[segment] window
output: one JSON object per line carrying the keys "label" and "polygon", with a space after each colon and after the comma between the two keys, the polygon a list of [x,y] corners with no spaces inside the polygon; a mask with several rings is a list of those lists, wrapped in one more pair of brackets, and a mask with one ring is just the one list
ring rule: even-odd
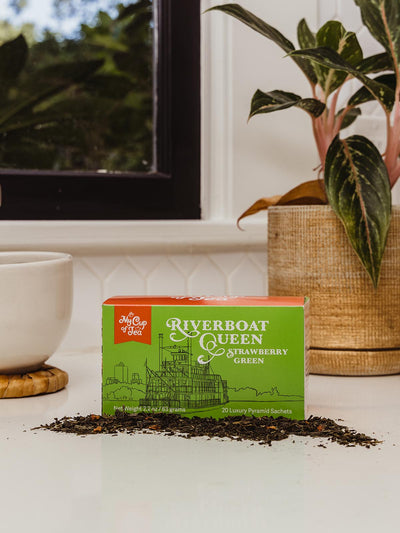
{"label": "window", "polygon": [[[141,156],[142,168],[134,162],[131,166],[140,168],[130,169],[131,160],[123,170],[108,169],[76,170],[68,161],[64,164],[67,168],[59,171],[36,169],[0,168],[1,201],[0,219],[165,219],[194,219],[200,217],[200,0],[153,0],[154,24],[155,74],[152,129],[154,134],[152,170],[146,170],[147,159]],[[101,167],[111,166],[103,159],[100,163]],[[142,0],[132,1],[133,6]],[[122,155],[119,162],[125,163]],[[3,146],[7,145],[3,137]]]}

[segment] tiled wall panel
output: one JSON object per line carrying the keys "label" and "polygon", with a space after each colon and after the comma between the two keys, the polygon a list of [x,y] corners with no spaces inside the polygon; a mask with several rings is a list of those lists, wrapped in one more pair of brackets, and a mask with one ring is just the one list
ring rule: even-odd
{"label": "tiled wall panel", "polygon": [[119,294],[130,295],[266,295],[266,252],[255,251],[242,253],[228,252],[215,253],[163,255],[158,254],[119,256],[74,256],[74,296],[73,315],[68,333],[59,351],[88,349],[101,346],[101,303],[108,297]]}

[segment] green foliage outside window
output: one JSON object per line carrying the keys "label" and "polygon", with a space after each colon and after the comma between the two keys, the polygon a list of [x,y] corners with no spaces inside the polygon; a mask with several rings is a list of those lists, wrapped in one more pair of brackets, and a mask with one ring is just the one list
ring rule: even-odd
{"label": "green foliage outside window", "polygon": [[[153,73],[152,0],[139,0],[126,6],[118,5],[118,15],[112,16],[104,11],[99,11],[93,24],[82,25],[78,37],[61,38],[47,30],[40,40],[33,42],[21,34],[3,43],[0,48],[0,168],[71,170],[145,171],[151,169],[153,153],[152,131],[153,127]],[[59,0],[60,10],[63,2]]]}

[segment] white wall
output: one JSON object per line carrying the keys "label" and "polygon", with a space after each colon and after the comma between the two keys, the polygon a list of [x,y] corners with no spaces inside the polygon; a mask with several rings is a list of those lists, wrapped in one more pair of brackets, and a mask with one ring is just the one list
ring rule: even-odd
{"label": "white wall", "polygon": [[[219,12],[204,13],[202,20],[204,41],[203,106],[206,111],[202,119],[206,137],[203,146],[207,153],[204,168],[212,177],[212,183],[206,183],[218,201],[219,209],[211,209],[211,216],[217,216],[222,212],[225,217],[235,219],[259,197],[283,193],[300,182],[311,178],[317,162],[317,155],[313,143],[308,115],[296,109],[268,115],[255,117],[247,124],[251,98],[257,88],[264,90],[283,89],[303,95],[309,95],[309,84],[291,59],[284,57],[285,53],[271,41],[231,17]],[[296,43],[297,22],[305,16],[311,27],[316,28],[318,0],[242,0],[241,5],[280,30],[283,34]],[[219,181],[224,172],[229,175],[223,178],[225,196],[216,187],[215,180]],[[219,0],[202,0],[205,8],[220,4]],[[213,168],[207,168],[209,156],[217,161]],[[224,157],[224,164],[219,160]],[[211,136],[214,142],[209,142]]]}
{"label": "white wall", "polygon": [[[265,91],[281,89],[305,96],[310,96],[310,87],[305,77],[295,64],[277,45],[238,22],[233,22],[233,63],[234,159],[233,163],[234,175],[234,189],[233,214],[237,216],[259,197],[284,193],[297,184],[313,177],[313,169],[319,160],[313,143],[309,116],[301,110],[292,109],[254,117],[247,123],[251,98],[257,88]],[[304,0],[300,1],[286,0],[244,0],[241,4],[278,29],[297,46],[296,29],[299,20],[304,16],[312,28],[316,28],[317,10],[317,0]]]}

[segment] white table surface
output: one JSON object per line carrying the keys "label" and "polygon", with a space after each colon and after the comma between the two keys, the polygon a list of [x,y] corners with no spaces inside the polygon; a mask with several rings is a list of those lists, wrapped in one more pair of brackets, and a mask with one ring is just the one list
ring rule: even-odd
{"label": "white table surface", "polygon": [[345,424],[383,440],[383,444],[375,448],[347,448],[329,442],[326,448],[318,447],[319,440],[296,438],[275,443],[270,447],[237,442],[144,435],[97,435],[82,437],[43,431],[30,431],[33,427],[66,415],[100,413],[101,367],[100,353],[55,355],[49,362],[69,372],[70,382],[66,389],[57,393],[39,397],[0,400],[0,458],[1,476],[0,499],[0,530],[13,533],[82,532],[211,532],[275,531],[288,532],[390,532],[399,530],[400,482],[400,376],[349,378],[310,376],[309,401],[311,414],[343,420]]}

